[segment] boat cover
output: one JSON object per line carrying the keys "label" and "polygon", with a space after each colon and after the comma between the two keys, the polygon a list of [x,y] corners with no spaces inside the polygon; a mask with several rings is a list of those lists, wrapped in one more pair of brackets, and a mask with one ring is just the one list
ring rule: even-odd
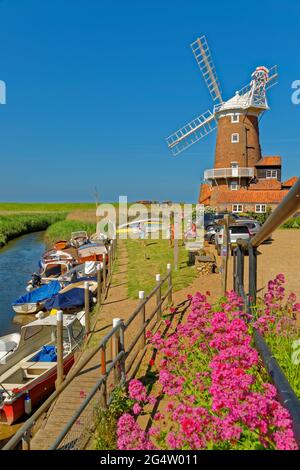
{"label": "boat cover", "polygon": [[54,295],[58,293],[61,288],[61,286],[59,282],[55,280],[32,291],[20,297],[15,301],[11,305],[15,305],[27,303],[35,303],[43,301],[49,299]]}
{"label": "boat cover", "polygon": [[[81,288],[74,288],[64,293],[59,293],[55,295],[44,304],[45,308],[50,311],[52,309],[60,309],[64,310],[64,309],[76,307],[80,307],[84,305],[84,298],[85,290]],[[89,295],[90,303],[92,300],[92,292],[89,291]]]}

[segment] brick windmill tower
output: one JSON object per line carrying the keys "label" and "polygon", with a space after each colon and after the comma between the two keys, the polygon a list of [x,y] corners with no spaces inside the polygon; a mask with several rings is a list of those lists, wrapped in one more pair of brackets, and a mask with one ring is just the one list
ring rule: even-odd
{"label": "brick windmill tower", "polygon": [[[242,202],[247,201],[247,210],[253,210],[258,198],[258,193],[252,198],[250,193],[256,189],[275,191],[289,188],[281,187],[281,157],[262,157],[259,136],[259,115],[269,109],[266,94],[267,90],[277,83],[277,65],[269,69],[263,66],[258,66],[252,74],[250,83],[240,90],[235,92],[234,96],[224,102],[222,97],[220,85],[205,36],[202,36],[192,43],[191,47],[199,67],[214,103],[213,111],[208,110],[184,126],[166,139],[169,148],[175,157],[181,152],[203,138],[217,128],[214,168],[205,170],[204,175],[204,183],[201,188],[199,201],[222,209],[235,210],[232,207],[235,203],[239,205],[239,195]],[[263,212],[267,204],[278,203],[284,195],[282,191],[273,197],[265,192],[259,212]],[[234,197],[227,197],[228,201],[226,201],[225,193],[229,191],[235,191]],[[261,180],[277,180],[270,183],[262,184]],[[241,212],[245,208],[239,207],[234,212]],[[248,192],[245,200],[245,196],[244,191]],[[222,198],[224,205],[220,204]]]}

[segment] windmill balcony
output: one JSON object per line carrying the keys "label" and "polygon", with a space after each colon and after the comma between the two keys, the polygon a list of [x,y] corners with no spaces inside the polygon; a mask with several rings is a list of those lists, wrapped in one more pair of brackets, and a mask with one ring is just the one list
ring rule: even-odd
{"label": "windmill balcony", "polygon": [[221,168],[209,169],[204,171],[204,179],[207,180],[214,179],[231,178],[235,178],[246,177],[250,178],[254,176],[254,168],[243,167],[240,167],[236,168]]}

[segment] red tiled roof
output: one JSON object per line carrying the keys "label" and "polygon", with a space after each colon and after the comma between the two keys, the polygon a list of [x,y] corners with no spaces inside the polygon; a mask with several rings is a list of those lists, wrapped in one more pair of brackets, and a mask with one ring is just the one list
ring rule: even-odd
{"label": "red tiled roof", "polygon": [[210,204],[211,188],[209,184],[204,184],[206,183],[202,184],[201,183],[200,189],[199,200],[199,204]]}
{"label": "red tiled roof", "polygon": [[281,166],[281,157],[279,156],[264,156],[257,162],[255,166]]}
{"label": "red tiled roof", "polygon": [[250,184],[249,188],[251,189],[249,190],[281,190],[281,183],[276,179],[271,178],[267,179],[259,179],[257,183]]}
{"label": "red tiled roof", "polygon": [[281,184],[283,185],[281,186],[286,187],[291,187],[295,184],[298,179],[299,178],[295,176],[290,178]]}
{"label": "red tiled roof", "polygon": [[242,189],[233,191],[229,189],[218,191],[215,195],[217,204],[218,203],[272,203],[274,204],[279,203],[288,192],[288,190],[264,190],[258,191],[248,190]]}

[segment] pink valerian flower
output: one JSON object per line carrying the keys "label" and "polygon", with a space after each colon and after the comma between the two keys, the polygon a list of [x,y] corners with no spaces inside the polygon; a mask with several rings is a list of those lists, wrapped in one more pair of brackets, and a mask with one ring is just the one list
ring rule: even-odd
{"label": "pink valerian flower", "polygon": [[118,421],[117,432],[117,445],[119,450],[155,450],[155,447],[147,435],[136,422],[134,418],[130,414],[126,413],[120,417]]}
{"label": "pink valerian flower", "polygon": [[[248,326],[242,316],[240,298],[234,293],[228,293],[227,301],[223,305],[223,311],[216,313],[206,300],[206,296],[196,293],[191,299],[191,309],[185,323],[178,325],[175,331],[164,336],[160,333],[152,336],[150,341],[163,357],[159,364],[159,382],[165,395],[174,396],[176,400],[167,404],[164,410],[164,415],[159,414],[155,417],[160,423],[160,428],[152,427],[149,434],[145,434],[131,422],[130,432],[134,435],[132,440],[125,434],[118,445],[123,449],[144,448],[149,444],[149,436],[158,441],[163,438],[166,446],[172,449],[204,449],[213,444],[217,447],[227,442],[232,446],[238,444],[245,431],[254,433],[253,438],[257,440],[266,448],[289,449],[297,449],[289,414],[276,399],[276,390],[274,385],[257,383],[257,369],[261,366],[257,351],[251,345],[251,337],[248,330]],[[280,275],[269,285],[270,295],[267,299],[270,311],[265,313],[260,325],[271,324],[275,317],[275,309],[279,309],[283,292],[281,288],[283,280]],[[193,359],[190,365],[191,352],[196,350],[207,356],[206,370],[199,371],[193,369]],[[142,384],[134,382],[131,386],[131,397],[137,400],[142,398],[146,401],[156,401],[154,397],[147,397],[146,390]],[[166,422],[171,422],[171,430],[165,435],[161,433]],[[205,392],[205,406],[198,406],[202,391]],[[191,383],[196,392],[191,396]],[[135,412],[140,409],[135,406]]]}
{"label": "pink valerian flower", "polygon": [[132,410],[134,415],[137,415],[141,413],[142,409],[142,407],[137,403],[136,402],[133,406],[133,409]]}
{"label": "pink valerian flower", "polygon": [[142,402],[146,402],[147,400],[147,393],[146,388],[140,381],[136,379],[132,379],[129,383],[128,391],[131,399],[136,400]]}

